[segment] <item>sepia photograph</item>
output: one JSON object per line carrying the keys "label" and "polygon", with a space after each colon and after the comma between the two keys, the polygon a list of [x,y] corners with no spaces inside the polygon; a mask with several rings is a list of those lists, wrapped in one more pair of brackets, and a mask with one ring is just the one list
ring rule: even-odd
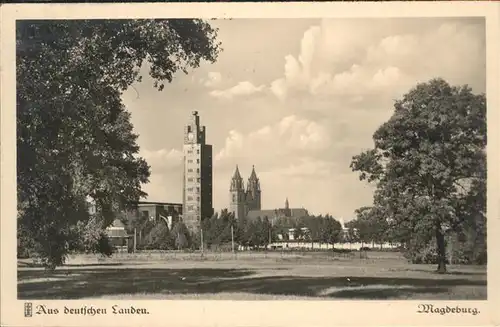
{"label": "sepia photograph", "polygon": [[486,299],[486,172],[485,21],[480,18],[447,19],[415,18],[407,19],[315,19],[151,20],[17,21],[18,205],[18,297],[52,299],[97,297],[271,299],[333,298],[350,299]]}
{"label": "sepia photograph", "polygon": [[[15,172],[16,248],[17,299],[24,303],[24,316],[56,314],[100,315],[96,300],[115,301],[103,313],[136,316],[151,314],[138,300],[261,301],[353,302],[416,301],[414,311],[423,314],[476,316],[480,310],[464,301],[488,301],[487,208],[487,114],[488,101],[487,66],[487,20],[484,16],[402,17],[245,17],[180,15],[176,17],[15,19]],[[49,300],[79,300],[87,305],[52,309]],[[451,307],[439,305],[440,301],[454,301]]]}

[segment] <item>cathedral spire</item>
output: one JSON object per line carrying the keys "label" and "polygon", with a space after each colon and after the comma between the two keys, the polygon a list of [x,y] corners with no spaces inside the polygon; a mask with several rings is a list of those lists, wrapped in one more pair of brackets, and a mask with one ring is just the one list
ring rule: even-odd
{"label": "cathedral spire", "polygon": [[236,169],[232,178],[231,183],[231,187],[230,189],[231,191],[236,190],[241,190],[244,188],[243,181],[243,180],[239,171],[238,165],[236,165]]}
{"label": "cathedral spire", "polygon": [[256,166],[252,165],[252,171],[250,176],[248,179],[247,188],[247,192],[250,192],[254,198],[257,196],[256,192],[260,192],[260,184],[259,180],[255,171],[255,167]]}
{"label": "cathedral spire", "polygon": [[242,179],[242,178],[239,171],[238,165],[236,165],[236,169],[233,176],[233,179]]}
{"label": "cathedral spire", "polygon": [[252,180],[257,181],[258,179],[256,174],[254,165],[252,165],[252,170],[251,174],[249,178],[249,180]]}
{"label": "cathedral spire", "polygon": [[285,203],[285,209],[289,209],[289,203],[288,198],[287,196]]}

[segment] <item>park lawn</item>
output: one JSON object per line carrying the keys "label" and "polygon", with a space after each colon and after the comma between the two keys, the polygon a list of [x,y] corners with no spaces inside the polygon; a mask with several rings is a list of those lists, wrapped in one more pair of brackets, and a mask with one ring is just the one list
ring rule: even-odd
{"label": "park lawn", "polygon": [[408,299],[417,300],[481,300],[487,298],[486,267],[470,266],[449,266],[449,273],[445,275],[434,274],[435,267],[430,265],[411,265],[398,256],[372,253],[367,260],[356,257],[328,257],[314,254],[286,255],[258,253],[234,256],[206,255],[202,258],[189,254],[166,257],[148,255],[146,259],[131,255],[123,255],[103,260],[89,261],[89,257],[73,258],[67,265],[49,273],[40,268],[18,266],[18,298],[23,299],[165,299],[262,300],[325,300],[342,299],[365,300],[377,299],[398,300]]}

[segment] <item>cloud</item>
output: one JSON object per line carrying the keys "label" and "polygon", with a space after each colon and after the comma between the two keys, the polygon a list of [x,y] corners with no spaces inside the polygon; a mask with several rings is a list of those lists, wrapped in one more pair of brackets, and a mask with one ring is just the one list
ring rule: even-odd
{"label": "cloud", "polygon": [[274,171],[275,174],[279,174],[286,178],[325,178],[331,175],[335,164],[331,162],[311,157],[301,157],[295,162],[293,162],[286,166],[282,169],[278,169]]}
{"label": "cloud", "polygon": [[265,85],[255,86],[251,82],[247,81],[243,81],[232,87],[224,90],[214,90],[210,92],[210,95],[217,98],[226,99],[231,99],[235,97],[252,95],[252,94],[261,92],[265,89]]}
{"label": "cloud", "polygon": [[404,31],[400,34],[394,34],[394,29],[389,29],[387,23],[380,23],[374,20],[370,27],[365,22],[358,25],[340,20],[333,21],[325,20],[319,25],[310,27],[303,35],[297,56],[286,55],[284,59],[284,74],[270,83],[269,89],[279,100],[284,100],[291,95],[305,92],[313,96],[334,96],[338,97],[353,96],[359,100],[361,96],[375,93],[391,97],[400,96],[417,82],[423,82],[436,77],[443,77],[453,84],[473,84],[480,89],[485,87],[482,78],[485,63],[483,30],[481,25],[446,22],[432,28],[413,29],[409,32]]}
{"label": "cloud", "polygon": [[219,163],[223,161],[230,161],[233,165],[235,160],[253,161],[265,166],[276,164],[278,159],[286,160],[316,151],[328,148],[330,141],[330,137],[326,128],[319,123],[298,117],[294,115],[290,115],[271,125],[268,125],[248,133],[244,134],[235,130],[231,130],[225,141],[224,147],[215,155],[215,161]]}
{"label": "cloud", "polygon": [[287,86],[286,81],[283,77],[272,82],[270,88],[271,92],[279,99],[283,101],[286,97],[287,95]]}
{"label": "cloud", "polygon": [[218,86],[222,81],[222,74],[219,72],[210,72],[209,71],[208,76],[206,79],[202,79],[203,84],[207,87],[209,87],[209,88]]}

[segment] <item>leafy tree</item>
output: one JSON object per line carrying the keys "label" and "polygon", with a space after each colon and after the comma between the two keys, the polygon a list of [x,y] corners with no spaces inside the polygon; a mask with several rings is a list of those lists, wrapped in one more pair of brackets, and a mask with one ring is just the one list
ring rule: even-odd
{"label": "leafy tree", "polygon": [[442,79],[433,79],[426,83],[419,84],[396,102],[393,116],[376,131],[374,137],[375,147],[354,157],[351,166],[354,171],[360,171],[360,179],[376,183],[377,187],[374,198],[374,205],[382,209],[388,215],[390,227],[397,231],[397,235],[405,244],[407,251],[417,252],[432,241],[436,244],[438,266],[437,270],[441,273],[446,272],[446,247],[445,238],[447,233],[455,233],[463,229],[464,225],[481,217],[485,219],[486,193],[486,99],[484,94],[475,95],[468,86],[451,86]]}
{"label": "leafy tree", "polygon": [[262,245],[266,247],[272,242],[273,233],[272,232],[272,226],[270,221],[268,217],[266,215],[262,221],[261,232],[260,232],[262,236]]}
{"label": "leafy tree", "polygon": [[310,240],[313,242],[321,242],[321,226],[323,217],[321,216],[317,216],[319,217],[311,216],[313,217],[309,217],[305,220],[304,225],[308,228],[309,232]]}
{"label": "leafy tree", "polygon": [[201,251],[201,235],[200,231],[189,232],[189,246],[191,250],[196,250],[200,249]]}
{"label": "leafy tree", "polygon": [[253,221],[253,228],[252,228],[254,231],[252,239],[252,244],[257,247],[260,247],[264,245],[268,237],[265,233],[265,230],[264,223],[261,217],[256,217],[258,218]]}
{"label": "leafy tree", "polygon": [[201,224],[201,226],[203,233],[203,240],[205,244],[209,247],[213,244],[215,244],[218,235],[217,230],[218,219],[218,215],[216,212],[213,216],[208,219],[204,219]]}
{"label": "leafy tree", "polygon": [[230,214],[227,209],[225,209],[221,211],[220,219],[219,217],[217,227],[218,237],[218,244],[222,244],[231,242],[231,226],[233,223],[234,217],[231,212]]}
{"label": "leafy tree", "polygon": [[376,207],[362,207],[356,210],[357,218],[351,222],[350,226],[354,228],[358,231],[359,241],[366,243],[375,243],[380,244],[388,239],[388,225],[387,220],[380,209]]}
{"label": "leafy tree", "polygon": [[244,245],[248,247],[253,247],[251,248],[258,246],[258,241],[256,236],[258,232],[258,227],[256,223],[253,220],[247,219],[243,228],[242,243]]}
{"label": "leafy tree", "polygon": [[150,232],[151,242],[151,244],[152,248],[157,249],[167,249],[169,246],[169,238],[170,234],[166,223],[162,221],[158,222],[157,222]]}
{"label": "leafy tree", "polygon": [[183,249],[189,246],[190,244],[190,236],[189,231],[185,224],[181,221],[178,221],[173,227],[171,233],[172,239],[173,237],[175,241],[175,245],[177,249]]}
{"label": "leafy tree", "polygon": [[103,219],[98,228],[105,229],[114,219],[115,214],[146,195],[141,189],[141,183],[148,183],[149,167],[138,155],[137,135],[133,133],[129,115],[119,97],[133,82],[142,80],[138,70],[145,61],[149,66],[149,75],[154,79],[157,90],[162,90],[165,82],[171,82],[177,70],[186,73],[198,66],[203,59],[214,63],[221,46],[216,40],[217,32],[208,23],[198,20],[72,20],[32,21],[17,21],[16,38],[17,90],[17,175],[19,223],[25,238],[30,238],[34,251],[43,258],[49,268],[63,264],[73,238],[79,236],[71,231],[80,221],[85,225],[90,218],[85,204],[88,197],[93,199]]}
{"label": "leafy tree", "polygon": [[322,243],[331,244],[332,246],[336,243],[340,242],[342,238],[342,227],[339,221],[335,220],[332,216],[325,216],[321,221],[321,231],[320,238]]}

